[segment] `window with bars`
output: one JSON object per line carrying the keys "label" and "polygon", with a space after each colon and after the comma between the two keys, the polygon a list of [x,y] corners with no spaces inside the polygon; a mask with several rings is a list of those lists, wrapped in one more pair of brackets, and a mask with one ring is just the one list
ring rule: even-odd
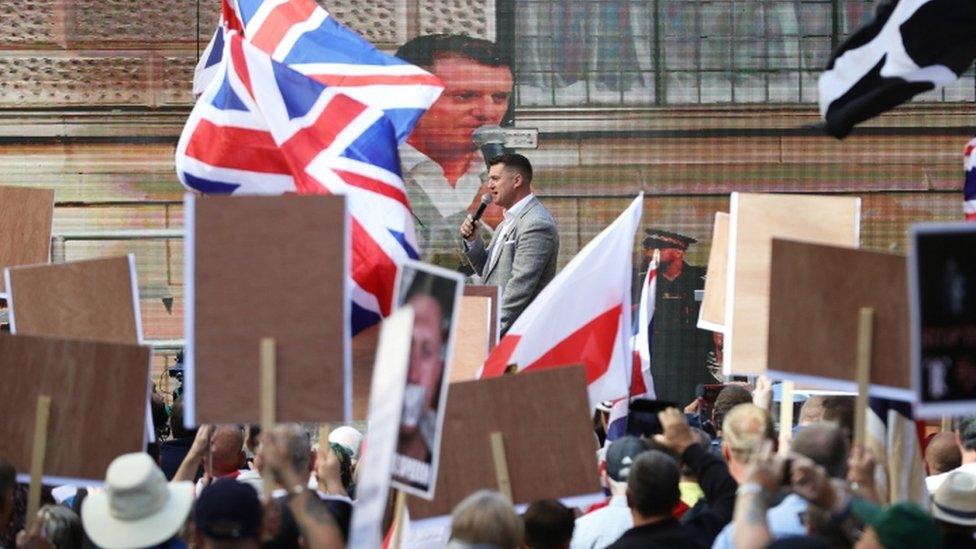
{"label": "window with bars", "polygon": [[[817,100],[817,80],[834,47],[872,17],[874,0],[499,0],[499,10],[511,10],[513,25],[507,33],[512,40],[517,84],[516,99],[518,107],[570,106],[643,106],[770,103],[811,103]],[[973,101],[976,97],[976,85],[972,70],[945,89],[921,95],[915,101]]]}

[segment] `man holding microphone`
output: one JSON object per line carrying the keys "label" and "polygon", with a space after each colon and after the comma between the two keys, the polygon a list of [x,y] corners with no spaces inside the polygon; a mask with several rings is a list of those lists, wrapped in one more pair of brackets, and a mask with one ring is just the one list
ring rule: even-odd
{"label": "man holding microphone", "polygon": [[531,191],[532,168],[527,158],[519,154],[507,153],[491,159],[487,184],[491,202],[504,209],[504,218],[487,247],[478,233],[478,213],[468,216],[460,228],[460,234],[464,240],[464,251],[475,270],[486,284],[499,286],[501,298],[501,336],[506,333],[514,321],[555,275],[559,243],[558,233],[553,217]]}

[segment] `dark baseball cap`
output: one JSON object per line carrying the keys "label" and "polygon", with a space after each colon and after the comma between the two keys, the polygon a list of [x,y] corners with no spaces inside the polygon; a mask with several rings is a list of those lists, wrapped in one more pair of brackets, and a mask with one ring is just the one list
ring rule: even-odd
{"label": "dark baseball cap", "polygon": [[863,500],[855,500],[852,510],[854,514],[874,529],[879,539],[886,549],[912,549],[941,547],[941,537],[934,521],[922,508],[912,502],[902,501],[887,507],[882,507]]}
{"label": "dark baseball cap", "polygon": [[220,479],[205,488],[197,499],[194,514],[194,521],[206,537],[215,540],[238,540],[260,537],[262,523],[262,507],[256,491],[251,485],[231,479]]}
{"label": "dark baseball cap", "polygon": [[607,473],[610,478],[617,482],[626,482],[631,466],[638,455],[650,449],[644,440],[638,437],[632,436],[624,436],[611,443],[606,454],[606,461]]}

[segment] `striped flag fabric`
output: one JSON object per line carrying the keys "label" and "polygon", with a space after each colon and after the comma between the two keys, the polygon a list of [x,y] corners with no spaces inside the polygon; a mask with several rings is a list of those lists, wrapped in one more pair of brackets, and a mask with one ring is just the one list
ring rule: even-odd
{"label": "striped flag fabric", "polygon": [[819,95],[820,113],[824,120],[824,130],[833,137],[842,138],[849,134],[855,125],[893,108],[921,93],[947,85],[957,79],[973,62],[976,55],[976,4],[968,0],[887,0],[878,6],[873,20],[850,36],[833,54],[825,71],[819,79]]}
{"label": "striped flag fabric", "polygon": [[651,353],[656,292],[658,258],[655,252],[655,256],[649,264],[645,275],[638,306],[637,331],[632,339],[633,363],[631,378],[631,396],[640,396],[652,399],[656,398],[651,370]]}
{"label": "striped flag fabric", "polygon": [[972,138],[966,145],[964,151],[964,169],[965,173],[964,188],[964,200],[963,209],[966,221],[976,221],[976,155],[973,154],[976,149],[976,138]]}
{"label": "striped flag fabric", "polygon": [[878,483],[881,498],[890,503],[906,500],[913,501],[924,508],[928,508],[929,496],[925,481],[924,456],[921,443],[924,426],[913,419],[910,403],[875,397],[870,397],[867,426],[866,444],[877,456],[879,466]]}
{"label": "striped flag fabric", "polygon": [[612,403],[607,422],[606,439],[605,446],[622,437],[627,435],[627,425],[629,413],[629,408],[630,398],[621,398]]}
{"label": "striped flag fabric", "polygon": [[337,90],[309,78],[274,60],[234,32],[226,33],[223,70],[196,104],[177,147],[177,171],[186,186],[205,192],[257,193],[346,194],[351,238],[350,272],[352,329],[354,333],[379,321],[381,317],[389,314],[393,301],[393,287],[399,261],[418,257],[413,223],[400,173],[395,129],[383,111],[367,106]]}
{"label": "striped flag fabric", "polygon": [[418,67],[378,50],[370,43],[340,23],[313,0],[222,0],[221,19],[214,37],[202,56],[194,78],[194,90],[204,90],[217,72],[214,68],[222,61],[222,33],[236,31],[258,49],[294,70],[347,95],[366,105],[384,110],[394,127],[398,143],[404,142],[417,121],[443,91],[443,84],[437,77]]}
{"label": "striped flag fabric", "polygon": [[629,394],[632,356],[631,341],[631,314],[632,259],[635,235],[640,222],[643,198],[641,193],[619,217],[585,246],[555,277],[515,321],[485,362],[480,378],[499,376],[511,371],[513,365],[517,372],[580,364],[584,364],[592,409],[601,401],[625,397]]}

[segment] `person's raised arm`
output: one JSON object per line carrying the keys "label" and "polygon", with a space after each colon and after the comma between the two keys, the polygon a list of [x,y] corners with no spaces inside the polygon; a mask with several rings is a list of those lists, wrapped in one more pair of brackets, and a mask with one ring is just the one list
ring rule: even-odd
{"label": "person's raised arm", "polygon": [[171,480],[172,482],[187,481],[194,481],[196,473],[208,451],[214,430],[214,425],[201,425],[198,430],[195,438],[188,452]]}

